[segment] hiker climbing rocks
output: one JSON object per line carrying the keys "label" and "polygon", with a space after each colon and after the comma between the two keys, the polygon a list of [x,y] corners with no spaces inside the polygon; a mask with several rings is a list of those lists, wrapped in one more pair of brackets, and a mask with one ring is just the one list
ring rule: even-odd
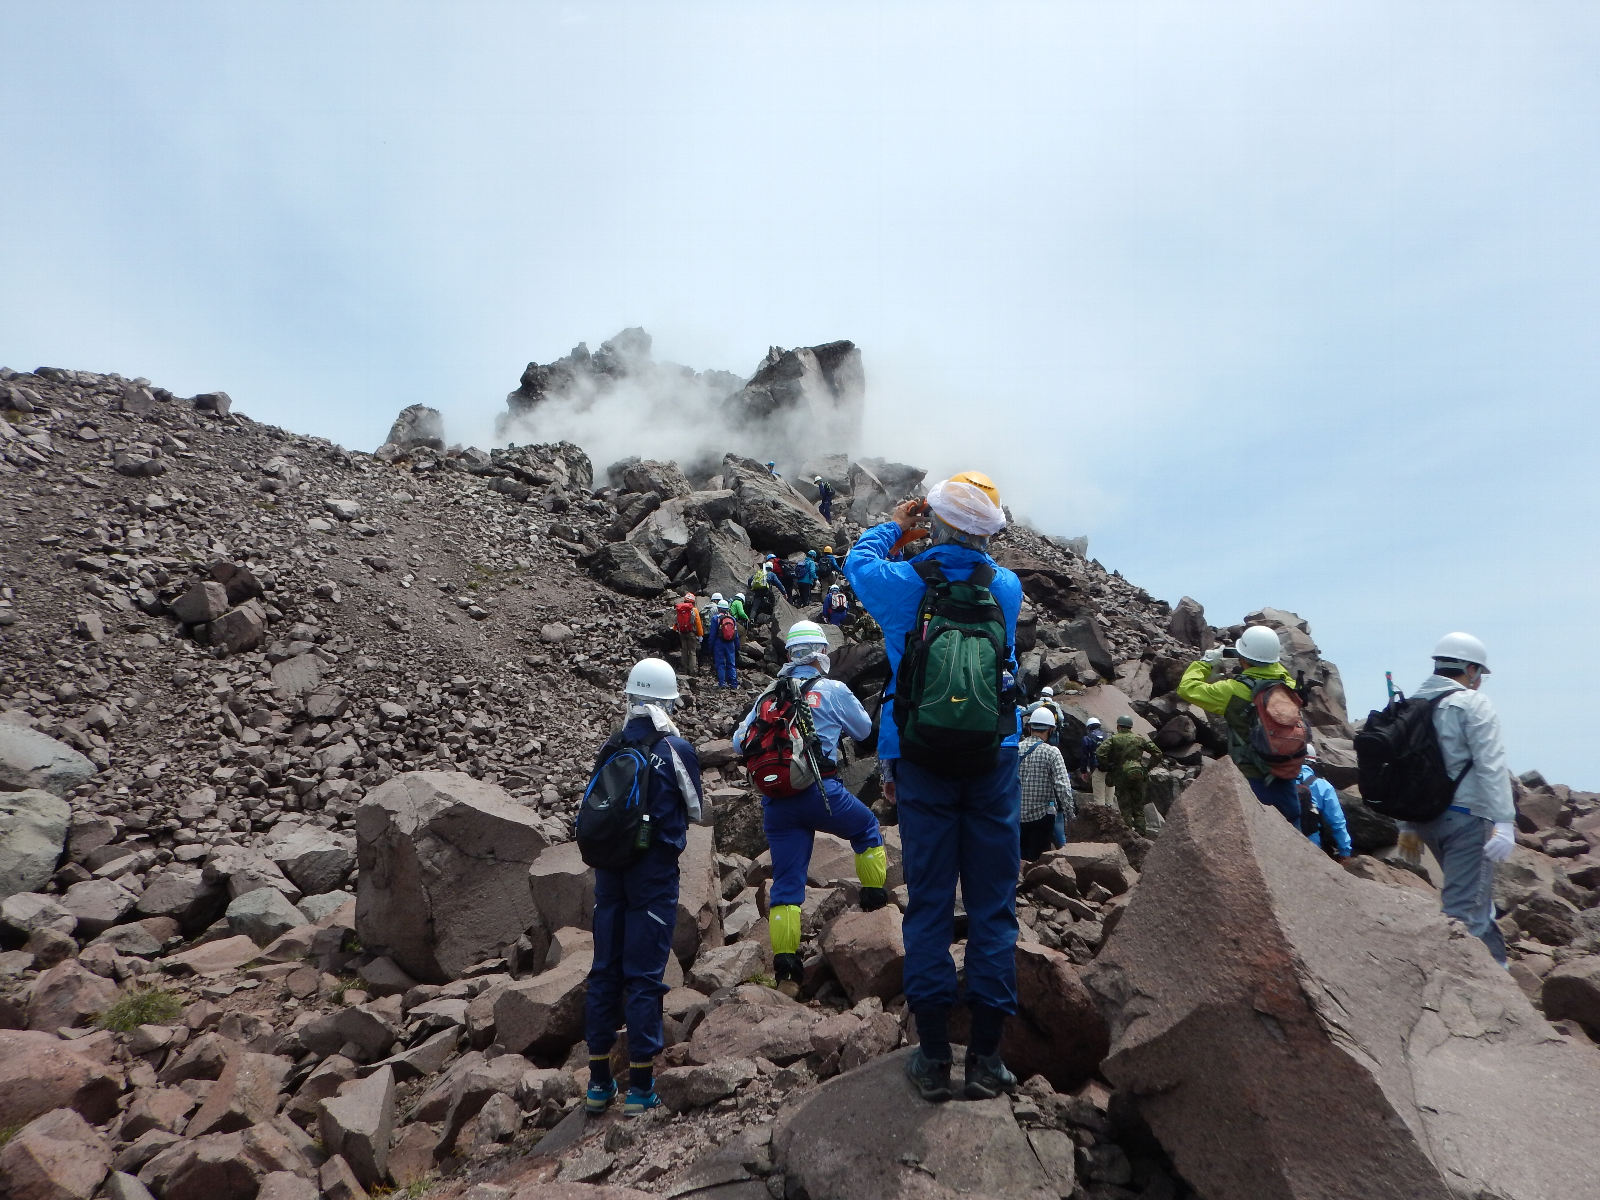
{"label": "hiker climbing rocks", "polygon": [[720,688],[738,689],[737,657],[741,642],[739,627],[731,612],[731,606],[727,600],[721,600],[710,632],[717,683]]}
{"label": "hiker climbing rocks", "polygon": [[[988,477],[969,471],[933,486],[925,501],[903,501],[887,522],[862,533],[847,557],[844,571],[859,602],[881,625],[892,676],[893,718],[880,721],[879,755],[887,799],[898,804],[909,904],[905,918],[905,993],[922,1042],[906,1068],[921,1096],[935,1102],[952,1098],[948,1016],[957,996],[957,974],[950,952],[958,881],[969,920],[965,964],[966,1000],[971,1018],[964,1091],[969,1098],[988,1098],[1017,1087],[998,1053],[1005,1017],[1017,1011],[1015,888],[1020,852],[1014,645],[1023,592],[1018,577],[988,556],[988,540],[1007,525],[998,492]],[[933,543],[906,562],[894,562],[890,555],[902,538]]]}
{"label": "hiker climbing rocks", "polygon": [[1085,724],[1085,732],[1081,740],[1082,770],[1089,779],[1095,804],[1107,804],[1106,772],[1098,763],[1098,750],[1107,737],[1099,717],[1090,717]]}
{"label": "hiker climbing rocks", "polygon": [[822,586],[827,587],[833,584],[834,580],[840,576],[841,572],[832,546],[825,546],[818,558],[818,581]]}
{"label": "hiker climbing rocks", "polygon": [[1333,785],[1316,772],[1317,757],[1314,745],[1308,742],[1305,763],[1296,781],[1301,810],[1301,827],[1311,841],[1342,863],[1352,855],[1352,846],[1343,810]]}
{"label": "hiker climbing rocks", "polygon": [[1026,862],[1038,859],[1055,842],[1057,823],[1076,815],[1071,779],[1059,749],[1049,739],[1057,730],[1056,716],[1049,708],[1036,707],[1028,714],[1025,724],[1025,738],[1018,755],[1021,823],[1020,828],[1021,858]]}
{"label": "hiker climbing rocks", "polygon": [[798,605],[802,607],[811,605],[813,590],[817,581],[817,572],[816,551],[807,551],[805,556],[794,568],[795,587]]}
{"label": "hiker climbing rocks", "polygon": [[824,623],[843,626],[848,624],[853,620],[849,600],[840,585],[832,584],[823,599],[822,618]]}
{"label": "hiker climbing rocks", "polygon": [[1023,726],[1027,727],[1034,713],[1042,709],[1050,712],[1052,716],[1049,735],[1047,739],[1052,746],[1060,747],[1060,729],[1064,714],[1059,705],[1055,702],[1053,688],[1047,686],[1040,690],[1039,697],[1024,709],[1022,719]]}
{"label": "hiker climbing rocks", "polygon": [[600,749],[576,823],[577,842],[584,862],[594,869],[593,960],[587,983],[585,1035],[591,1059],[586,1104],[589,1113],[605,1112],[618,1094],[609,1059],[620,1028],[626,1023],[630,1064],[623,1114],[634,1117],[660,1105],[653,1082],[654,1060],[664,1046],[662,999],[669,989],[663,980],[677,919],[679,856],[686,844],[688,823],[701,821],[700,765],[694,748],[682,738],[670,715],[679,697],[675,671],[662,659],[643,659],[632,668],[625,686],[626,723]]}
{"label": "hiker climbing rocks", "polygon": [[[1401,852],[1413,862],[1420,862],[1422,843],[1430,849],[1443,870],[1442,908],[1482,941],[1502,967],[1508,962],[1504,938],[1494,919],[1494,864],[1509,859],[1515,846],[1516,813],[1499,718],[1491,702],[1479,689],[1490,671],[1483,642],[1468,633],[1446,634],[1433,653],[1434,671],[1408,699],[1400,697],[1383,713],[1373,713],[1355,742],[1365,793],[1372,789],[1378,810],[1400,818]],[[1431,768],[1407,780],[1408,796],[1390,797],[1366,786],[1370,775],[1384,774],[1375,758],[1390,730],[1396,736],[1387,743],[1394,758],[1431,763]]]}
{"label": "hiker climbing rocks", "polygon": [[832,505],[835,494],[833,488],[818,474],[814,478],[813,482],[818,494],[818,507],[824,522],[831,524],[833,519],[832,514]]}
{"label": "hiker climbing rocks", "polygon": [[737,593],[729,603],[729,611],[742,626],[748,624],[750,619],[745,607],[745,593]]}
{"label": "hiker climbing rocks", "polygon": [[1277,808],[1291,824],[1299,824],[1300,808],[1295,782],[1304,759],[1307,731],[1301,712],[1302,701],[1280,660],[1282,651],[1277,634],[1267,626],[1247,626],[1237,641],[1234,654],[1245,664],[1241,673],[1212,682],[1208,679],[1229,655],[1223,648],[1213,648],[1186,669],[1177,687],[1178,697],[1206,711],[1223,716],[1229,729],[1229,754],[1261,802]]}
{"label": "hiker climbing rocks", "polygon": [[867,912],[885,906],[886,854],[877,819],[837,778],[838,745],[843,734],[859,740],[870,735],[872,722],[861,703],[844,683],[824,677],[829,669],[828,642],[822,627],[808,620],[793,624],[786,637],[787,662],[774,685],[761,694],[731,739],[762,798],[763,826],[772,855],[773,882],[769,903],[769,927],[778,987],[791,997],[798,994],[802,976],[800,919],[815,831],[829,832],[850,842],[855,854],[861,906]]}
{"label": "hiker climbing rocks", "polygon": [[673,627],[680,640],[680,650],[684,670],[689,673],[699,673],[699,651],[704,639],[705,627],[696,604],[696,596],[692,593],[687,593],[674,607]]}
{"label": "hiker climbing rocks", "polygon": [[1100,744],[1097,753],[1098,764],[1105,773],[1107,784],[1114,789],[1117,804],[1126,823],[1140,835],[1147,833],[1144,813],[1147,776],[1149,770],[1164,760],[1163,752],[1152,742],[1133,732],[1133,718],[1125,714],[1117,718],[1117,733]]}

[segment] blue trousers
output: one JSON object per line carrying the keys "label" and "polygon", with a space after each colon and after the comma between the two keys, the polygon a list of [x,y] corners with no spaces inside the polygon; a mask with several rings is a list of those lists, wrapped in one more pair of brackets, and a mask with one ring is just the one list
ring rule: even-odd
{"label": "blue trousers", "polygon": [[833,499],[831,495],[820,501],[819,508],[821,514],[824,521],[830,524],[832,523],[832,503]]}
{"label": "blue trousers", "polygon": [[769,902],[774,905],[803,905],[807,876],[816,831],[826,832],[847,840],[858,854],[883,843],[878,821],[870,810],[836,779],[824,779],[821,792],[814,786],[798,796],[781,799],[763,797],[763,826],[772,855],[773,881]]}
{"label": "blue trousers", "polygon": [[1439,862],[1444,874],[1441,902],[1444,913],[1462,922],[1472,934],[1484,942],[1498,963],[1506,965],[1507,952],[1502,932],[1496,924],[1493,899],[1494,864],[1482,853],[1493,823],[1470,813],[1447,810],[1432,822],[1415,824],[1414,828]]}
{"label": "blue trousers", "polygon": [[737,643],[715,639],[713,643],[714,661],[718,685],[733,688],[738,686],[736,667]]}
{"label": "blue trousers", "polygon": [[1247,779],[1259,802],[1277,809],[1292,824],[1299,828],[1301,809],[1295,781],[1270,777],[1263,779]]}
{"label": "blue trousers", "polygon": [[623,871],[595,870],[595,906],[593,918],[594,960],[588,977],[586,1007],[586,1039],[591,1055],[607,1054],[617,1040],[617,1030],[626,1023],[630,1061],[643,1063],[652,1059],[663,1049],[662,997],[669,991],[663,980],[676,922],[679,889],[678,848],[657,841],[639,862]]}
{"label": "blue trousers", "polygon": [[904,870],[910,897],[903,928],[905,948],[905,995],[912,1011],[948,1009],[957,999],[957,974],[949,950],[953,938],[955,892],[958,879],[969,920],[965,963],[967,1000],[1013,1015],[1017,1010],[1015,947],[1017,939],[1016,887],[1020,862],[1020,784],[1015,747],[1001,749],[994,769],[971,779],[948,779],[900,758],[895,768]]}

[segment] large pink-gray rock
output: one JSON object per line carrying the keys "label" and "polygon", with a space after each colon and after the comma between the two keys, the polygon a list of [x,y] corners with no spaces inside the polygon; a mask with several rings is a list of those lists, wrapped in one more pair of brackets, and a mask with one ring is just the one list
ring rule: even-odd
{"label": "large pink-gray rock", "polygon": [[568,928],[591,930],[594,904],[594,870],[582,861],[580,849],[575,841],[548,847],[538,857],[529,869],[528,882],[537,908],[546,928],[553,931]]}
{"label": "large pink-gray rock", "polygon": [[111,1155],[104,1139],[75,1111],[63,1108],[41,1115],[16,1133],[0,1152],[0,1174],[11,1200],[91,1200],[109,1170]]}
{"label": "large pink-gray rock", "polygon": [[395,1078],[392,1070],[385,1066],[341,1095],[322,1102],[318,1128],[323,1145],[328,1153],[342,1155],[362,1185],[371,1187],[381,1182],[385,1176],[395,1113]]}
{"label": "large pink-gray rock", "polygon": [[73,1052],[73,1043],[58,1038],[54,1032],[8,1030],[0,1032],[0,1129],[21,1125],[56,1108],[72,1108],[96,1124],[109,1120],[116,1113],[122,1078],[118,1071]]}
{"label": "large pink-gray rock", "polygon": [[528,870],[547,844],[536,813],[516,804],[501,788],[459,772],[427,772],[400,774],[370,792],[356,814],[359,869],[357,931],[366,949],[386,953],[414,979],[437,983],[453,980],[468,966],[499,954],[500,948],[515,942],[538,918],[528,883]]}
{"label": "large pink-gray rock", "polygon": [[1111,1047],[1101,1071],[1115,1086],[1132,1094],[1181,1174],[1208,1197],[1346,1197],[1422,1200],[1493,1196],[1500,1200],[1573,1200],[1600,1196],[1600,1176],[1593,1171],[1594,1130],[1600,1126],[1600,1052],[1558,1036],[1478,941],[1440,915],[1437,902],[1412,891],[1357,879],[1334,864],[1254,796],[1231,762],[1213,761],[1173,807],[1127,910],[1085,979],[1110,1020]]}
{"label": "large pink-gray rock", "polygon": [[592,963],[591,951],[566,956],[556,967],[533,978],[512,983],[501,992],[493,1007],[496,1040],[514,1053],[548,1057],[564,1054],[583,1034],[588,972]]}
{"label": "large pink-gray rock", "polygon": [[918,1098],[905,1075],[905,1059],[913,1052],[907,1048],[879,1058],[829,1080],[796,1105],[785,1107],[773,1124],[772,1153],[788,1184],[798,1184],[812,1200],[953,1200],[982,1197],[986,1200],[1057,1200],[1061,1195],[1012,1115],[1009,1098],[932,1104]]}
{"label": "large pink-gray rock", "polygon": [[223,1070],[207,1094],[205,1101],[184,1132],[191,1137],[212,1133],[225,1133],[240,1130],[270,1119],[276,1113],[278,1090],[293,1065],[288,1059],[240,1050],[231,1054]]}
{"label": "large pink-gray rock", "polygon": [[687,969],[702,948],[721,946],[723,942],[720,875],[715,860],[715,831],[709,826],[692,825],[688,828],[686,846],[679,859],[680,884],[677,917],[672,946],[681,964]]}
{"label": "large pink-gray rock", "polygon": [[891,905],[870,912],[850,911],[835,919],[822,933],[821,947],[830,966],[853,1004],[872,995],[886,1001],[902,993],[905,951],[902,933],[902,916],[898,908]]}
{"label": "large pink-gray rock", "polygon": [[696,1027],[688,1053],[689,1062],[705,1065],[727,1060],[764,1058],[784,1066],[811,1053],[811,1033],[821,1014],[761,985],[748,984],[738,987],[731,998],[717,1007]]}
{"label": "large pink-gray rock", "polygon": [[27,1000],[26,1017],[28,1029],[46,1032],[85,1025],[116,1000],[118,993],[116,984],[87,970],[74,959],[67,959],[41,973],[34,983]]}

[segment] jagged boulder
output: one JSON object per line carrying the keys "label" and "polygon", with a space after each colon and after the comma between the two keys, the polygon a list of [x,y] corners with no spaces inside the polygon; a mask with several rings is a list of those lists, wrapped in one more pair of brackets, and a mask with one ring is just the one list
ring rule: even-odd
{"label": "jagged boulder", "polygon": [[437,409],[421,404],[413,404],[401,410],[389,432],[386,443],[401,449],[424,447],[439,450],[444,448],[444,429],[441,415]]}
{"label": "jagged boulder", "polygon": [[1101,1072],[1131,1096],[1184,1177],[1207,1197],[1345,1197],[1356,1179],[1363,1195],[1401,1199],[1494,1196],[1503,1200],[1559,1200],[1600,1195],[1589,1160],[1600,1109],[1600,1051],[1558,1037],[1479,942],[1443,918],[1430,897],[1362,880],[1339,868],[1255,797],[1231,763],[1216,760],[1171,808],[1164,831],[1147,856],[1139,888],[1086,979],[1110,1022],[1111,1046]]}
{"label": "jagged boulder", "polygon": [[720,592],[730,597],[746,589],[746,583],[758,558],[746,539],[709,524],[701,524],[694,529],[687,545],[686,562],[704,593]]}
{"label": "jagged boulder", "polygon": [[830,527],[822,521],[819,513],[784,481],[773,478],[761,463],[729,454],[723,461],[723,481],[735,491],[738,507],[737,523],[748,532],[752,547],[763,552],[785,554],[814,549],[819,551],[834,540]]}
{"label": "jagged boulder", "polygon": [[853,342],[844,340],[822,345],[785,350],[773,346],[747,383],[726,401],[726,412],[735,425],[799,434],[805,432],[811,444],[831,449],[854,444],[859,434],[864,404],[865,383],[860,351]]}
{"label": "jagged boulder", "polygon": [[527,882],[528,868],[547,844],[537,813],[515,803],[502,789],[462,773],[429,771],[401,774],[370,792],[355,814],[359,877],[356,918],[358,934],[367,950],[384,950],[404,970],[419,981],[441,983],[455,978],[469,965],[497,955],[501,947],[514,943],[538,918]]}
{"label": "jagged boulder", "polygon": [[587,569],[592,576],[606,587],[625,594],[646,598],[657,596],[670,585],[668,578],[639,546],[629,541],[619,541],[606,544],[586,559]]}

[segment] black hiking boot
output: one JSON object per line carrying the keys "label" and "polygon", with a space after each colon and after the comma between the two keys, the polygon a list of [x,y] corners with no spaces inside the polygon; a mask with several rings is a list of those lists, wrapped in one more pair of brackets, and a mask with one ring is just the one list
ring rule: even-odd
{"label": "black hiking boot", "polygon": [[934,1103],[941,1103],[951,1100],[953,1095],[950,1079],[952,1063],[927,1058],[919,1046],[907,1061],[906,1072],[922,1099]]}
{"label": "black hiking boot", "polygon": [[803,979],[803,964],[798,954],[779,954],[774,956],[774,973],[778,991],[792,999],[798,997]]}
{"label": "black hiking boot", "polygon": [[1015,1093],[1018,1087],[1018,1081],[1014,1074],[1004,1065],[998,1052],[987,1056],[979,1056],[969,1051],[965,1059],[965,1074],[964,1097],[973,1100],[993,1099],[1002,1093]]}

